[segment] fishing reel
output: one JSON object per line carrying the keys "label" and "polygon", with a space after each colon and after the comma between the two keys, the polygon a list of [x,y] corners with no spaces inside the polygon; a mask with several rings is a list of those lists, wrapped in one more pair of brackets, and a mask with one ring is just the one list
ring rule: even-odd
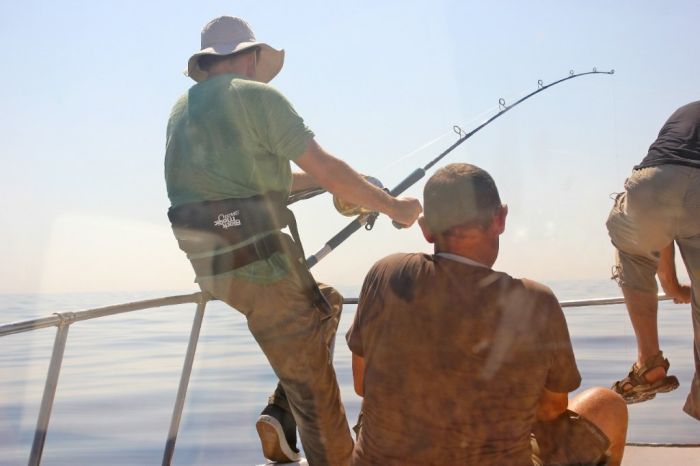
{"label": "fishing reel", "polygon": [[[342,215],[350,217],[369,214],[373,213],[374,211],[366,207],[351,203],[342,199],[335,195],[333,197],[333,203],[336,210]],[[363,178],[371,184],[381,189],[385,189],[380,180],[370,176],[363,176]]]}
{"label": "fishing reel", "polygon": [[[367,216],[365,225],[365,229],[371,230],[378,215],[378,213],[366,207],[346,201],[335,195],[333,197],[333,203],[335,208],[341,215],[350,217],[361,216]],[[377,187],[386,191],[386,189],[379,179],[369,176],[363,176],[366,181]]]}

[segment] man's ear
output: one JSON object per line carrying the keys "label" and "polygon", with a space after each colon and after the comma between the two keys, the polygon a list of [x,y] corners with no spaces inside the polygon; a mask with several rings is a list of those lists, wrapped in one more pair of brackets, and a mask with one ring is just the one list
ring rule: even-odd
{"label": "man's ear", "polygon": [[499,208],[494,215],[493,222],[493,226],[498,235],[501,235],[505,230],[506,219],[508,212],[508,206],[504,204]]}
{"label": "man's ear", "polygon": [[418,219],[418,222],[423,234],[423,235],[427,242],[432,244],[435,243],[435,238],[433,234],[431,232],[426,222],[424,215],[420,215]]}

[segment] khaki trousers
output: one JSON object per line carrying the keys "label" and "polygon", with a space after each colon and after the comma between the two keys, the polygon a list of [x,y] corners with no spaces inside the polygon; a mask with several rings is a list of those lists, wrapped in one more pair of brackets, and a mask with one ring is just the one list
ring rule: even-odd
{"label": "khaki trousers", "polygon": [[342,308],[342,296],[333,288],[323,285],[319,285],[330,306],[330,310],[314,305],[298,274],[291,272],[284,278],[272,284],[258,284],[233,277],[222,277],[204,280],[200,285],[204,291],[225,302],[245,315],[249,329],[266,356],[279,380],[278,388],[270,398],[270,402],[292,412],[300,433],[301,442],[310,466],[344,466],[348,464],[353,444],[332,361],[332,348]]}

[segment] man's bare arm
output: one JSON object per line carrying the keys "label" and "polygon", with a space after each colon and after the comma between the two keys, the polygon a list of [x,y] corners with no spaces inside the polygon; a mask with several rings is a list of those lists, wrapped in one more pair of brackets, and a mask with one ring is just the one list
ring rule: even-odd
{"label": "man's bare arm", "polygon": [[673,299],[674,303],[681,304],[686,304],[690,302],[691,296],[691,288],[686,285],[680,285],[678,281],[675,265],[675,246],[673,240],[669,245],[660,251],[660,259],[657,269],[657,273],[662,288],[667,295]]}
{"label": "man's bare arm", "polygon": [[359,205],[386,214],[395,221],[407,226],[413,224],[422,211],[419,200],[407,197],[395,198],[368,182],[358,173],[343,161],[329,154],[318,145],[315,140],[311,139],[304,152],[295,162],[302,170],[316,180],[321,187],[350,203]]}
{"label": "man's bare arm", "polygon": [[291,190],[292,193],[309,189],[316,188],[320,187],[319,183],[315,179],[315,178],[307,173],[303,172],[296,172],[292,173],[292,177],[293,175]]}
{"label": "man's bare arm", "polygon": [[543,392],[540,398],[536,414],[537,419],[543,421],[550,421],[554,419],[566,410],[568,405],[568,393],[563,393],[553,392],[543,388]]}
{"label": "man's bare arm", "polygon": [[357,395],[364,396],[364,372],[365,368],[364,363],[364,358],[352,353],[352,371],[353,375],[354,389]]}

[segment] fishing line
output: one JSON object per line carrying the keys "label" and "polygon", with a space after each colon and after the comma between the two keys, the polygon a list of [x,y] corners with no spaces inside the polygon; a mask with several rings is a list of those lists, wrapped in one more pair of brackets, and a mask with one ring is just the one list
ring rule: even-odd
{"label": "fishing line", "polygon": [[617,82],[613,81],[611,88],[611,97],[613,105],[613,113],[612,117],[613,121],[613,135],[615,155],[616,180],[622,180],[620,170],[619,144],[618,133],[618,123],[617,125],[618,118],[616,96],[617,95],[615,87]]}
{"label": "fishing line", "polygon": [[[447,131],[422,145],[416,149],[394,160],[379,170],[378,174],[386,173],[389,169],[402,162],[412,157],[421,151],[436,143],[440,140],[456,132],[453,126],[452,130]],[[498,104],[487,108],[478,113],[467,120],[463,120],[461,124],[454,126],[459,127],[469,126],[475,122],[481,122],[488,118],[488,115],[491,115],[499,110],[500,106]],[[509,101],[517,100],[527,95],[530,91],[525,90],[514,96],[509,98]]]}
{"label": "fishing line", "polygon": [[[599,71],[595,67],[593,70],[576,74],[574,70],[570,70],[569,75],[565,77],[546,85],[542,80],[537,80],[537,89],[522,97],[509,105],[503,97],[499,99],[499,111],[482,123],[466,133],[460,126],[454,125],[453,130],[460,137],[451,145],[423,167],[415,170],[389,192],[395,198],[425,176],[426,172],[452,151],[483,128],[510,110],[526,100],[549,88],[558,84],[578,77],[595,74],[605,74],[610,75],[614,74],[614,70],[606,71]],[[306,259],[306,266],[311,268],[326,256],[362,226],[370,231],[379,213],[361,214],[334,236],[315,254]]]}
{"label": "fishing line", "polygon": [[[376,175],[383,175],[396,165],[409,159],[448,136],[454,133],[461,134],[457,129],[470,124],[476,121],[484,121],[486,115],[490,115],[500,110],[500,105],[494,105],[484,110],[467,120],[464,120],[461,125],[456,125],[450,130],[432,139],[415,149],[397,158],[390,162],[378,171]],[[311,198],[327,192],[324,188],[318,187],[314,187],[292,192],[287,200],[287,205]],[[523,91],[511,100],[516,100],[528,94],[528,91]]]}
{"label": "fishing line", "polygon": [[393,161],[388,164],[379,171],[379,174],[385,173],[391,168],[399,163],[404,161],[410,158],[421,151],[427,148],[436,143],[442,139],[452,134],[452,131],[448,131],[427,142],[419,147],[404,155],[399,157]]}

